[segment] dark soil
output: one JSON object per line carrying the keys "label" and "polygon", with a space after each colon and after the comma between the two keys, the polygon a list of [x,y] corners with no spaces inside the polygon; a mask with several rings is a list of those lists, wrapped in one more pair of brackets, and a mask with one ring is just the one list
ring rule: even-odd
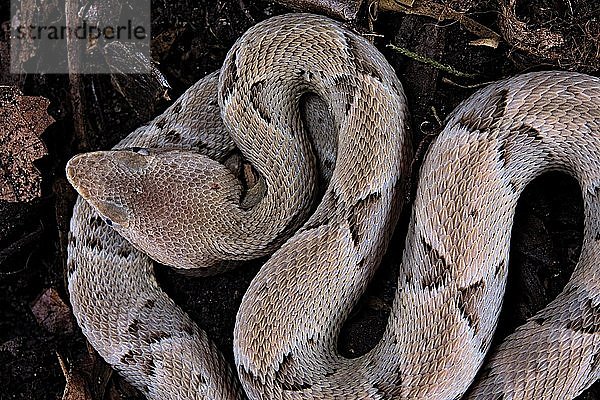
{"label": "dark soil", "polygon": [[[81,142],[74,132],[68,77],[59,75],[33,75],[9,78],[5,71],[0,71],[0,84],[16,84],[26,95],[43,96],[51,100],[49,111],[56,121],[42,137],[48,148],[48,156],[36,163],[43,176],[43,193],[41,198],[26,204],[0,203],[0,399],[60,399],[66,382],[58,362],[58,354],[74,369],[86,374],[91,370],[86,342],[79,330],[52,334],[37,322],[30,307],[46,288],[55,288],[68,304],[64,270],[66,251],[65,239],[75,194],[66,182],[63,171],[69,157],[81,151],[107,148],[168,105],[169,101],[158,101],[142,112],[135,106],[136,102],[119,95],[108,76],[87,76],[83,77],[85,141]],[[375,42],[396,70],[405,88],[410,105],[415,144],[439,130],[437,118],[442,119],[480,84],[526,71],[557,68],[546,61],[517,51],[503,42],[498,49],[467,44],[475,38],[454,21],[436,22],[427,17],[381,14],[375,24],[375,32],[382,34]],[[520,201],[513,230],[508,290],[495,344],[550,301],[561,291],[578,259],[582,238],[583,217],[581,196],[576,182],[562,174],[549,174],[530,184]],[[158,48],[158,67],[172,86],[170,96],[173,100],[195,81],[219,67],[227,51],[241,33],[258,21],[288,11],[283,7],[264,1],[225,0],[173,1],[153,1],[152,29],[153,39],[169,34],[175,40]],[[208,333],[232,361],[232,334],[236,311],[245,290],[261,264],[257,261],[238,270],[206,279],[183,277],[163,267],[157,267],[157,276],[165,289]],[[393,244],[378,275],[345,326],[338,345],[343,354],[353,357],[367,352],[382,335],[395,288],[394,276],[400,257],[407,220],[406,215],[398,227]],[[591,20],[600,21],[596,0],[523,1],[516,14],[527,23],[551,27],[568,5],[587,10]],[[477,76],[473,79],[459,78],[394,53],[384,46],[393,43]],[[468,5],[470,17],[498,32],[496,2],[490,0]],[[114,374],[106,390],[106,398],[140,398]],[[600,386],[596,384],[579,399],[600,399]],[[0,5],[0,23],[10,19],[7,2]],[[91,373],[94,382],[104,375]],[[366,26],[359,23],[356,27],[364,32]]]}

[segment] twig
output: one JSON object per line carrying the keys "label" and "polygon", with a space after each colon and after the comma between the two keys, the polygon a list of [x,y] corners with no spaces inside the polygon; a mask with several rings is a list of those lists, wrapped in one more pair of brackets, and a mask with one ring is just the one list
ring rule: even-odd
{"label": "twig", "polygon": [[238,3],[241,10],[249,21],[253,24],[256,24],[256,21],[251,14],[248,8],[244,2],[244,0],[238,0]]}
{"label": "twig", "polygon": [[471,78],[477,77],[477,75],[463,72],[458,70],[451,66],[444,64],[432,59],[419,54],[413,52],[404,48],[396,46],[392,44],[388,44],[387,47],[414,60],[427,64],[437,69],[441,70],[458,77]]}
{"label": "twig", "polygon": [[[86,132],[86,125],[84,119],[84,107],[83,84],[81,75],[79,74],[81,65],[80,64],[79,54],[81,43],[74,36],[74,31],[69,30],[67,38],[67,55],[69,70],[69,97],[72,112],[75,148],[79,150],[89,148]],[[65,9],[66,23],[68,27],[76,27],[78,20],[78,13],[79,5],[76,0],[67,0],[65,4]]]}
{"label": "twig", "polygon": [[435,107],[433,106],[431,106],[431,108],[432,114],[436,121],[438,125],[438,126],[442,126],[443,122],[440,118]]}
{"label": "twig", "polygon": [[430,0],[415,0],[411,6],[404,5],[398,0],[379,0],[379,7],[380,11],[397,12],[431,17],[439,21],[448,20],[453,20],[458,22],[467,30],[477,36],[486,40],[474,42],[475,44],[488,46],[496,49],[501,39],[500,35],[489,28],[468,17],[463,13],[456,11],[449,7]]}
{"label": "twig", "polygon": [[451,80],[446,77],[442,77],[442,82],[462,89],[475,89],[483,87],[488,85],[492,82],[487,81],[470,85],[465,85],[459,84]]}

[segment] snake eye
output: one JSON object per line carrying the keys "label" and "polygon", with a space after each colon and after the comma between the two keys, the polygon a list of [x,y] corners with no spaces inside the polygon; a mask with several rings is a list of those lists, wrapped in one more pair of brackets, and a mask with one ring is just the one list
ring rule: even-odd
{"label": "snake eye", "polygon": [[142,155],[146,156],[149,155],[149,150],[145,148],[139,147],[131,147],[129,150],[139,154]]}

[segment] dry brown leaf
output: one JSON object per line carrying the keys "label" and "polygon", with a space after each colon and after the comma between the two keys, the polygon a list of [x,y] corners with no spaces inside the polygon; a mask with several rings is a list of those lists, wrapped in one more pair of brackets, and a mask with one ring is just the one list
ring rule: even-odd
{"label": "dry brown leaf", "polygon": [[46,147],[39,137],[44,131],[55,120],[46,113],[50,101],[42,97],[24,96],[17,88],[10,86],[0,86],[0,200],[12,202],[27,202],[41,195],[41,176],[39,171],[32,163],[47,154]]}
{"label": "dry brown leaf", "polygon": [[50,332],[54,334],[61,333],[73,333],[74,325],[69,307],[66,304],[55,289],[49,288],[44,291],[34,302],[31,308],[32,312],[38,323]]}
{"label": "dry brown leaf", "polygon": [[529,12],[525,15],[519,11],[524,2],[519,0],[499,0],[500,11],[498,23],[501,33],[508,44],[521,52],[537,58],[537,62],[551,63],[563,69],[595,72],[600,68],[600,10],[594,2],[588,2],[584,1],[569,3],[569,8],[573,8],[570,12],[554,14],[559,9],[551,4],[547,7],[539,7],[529,6],[533,12]]}
{"label": "dry brown leaf", "polygon": [[187,26],[183,26],[181,27],[175,27],[169,28],[160,33],[154,37],[151,42],[151,52],[153,60],[163,60],[169,53],[172,47],[175,43],[179,37],[187,31]]}
{"label": "dry brown leaf", "polygon": [[63,394],[62,400],[92,400],[93,398],[89,389],[87,382],[84,377],[75,371],[71,371],[66,377],[67,381]]}
{"label": "dry brown leaf", "polygon": [[63,392],[62,400],[93,400],[93,398],[87,381],[83,375],[78,371],[68,367],[65,361],[61,355],[57,353],[59,363],[64,376],[65,376],[66,382],[65,388]]}

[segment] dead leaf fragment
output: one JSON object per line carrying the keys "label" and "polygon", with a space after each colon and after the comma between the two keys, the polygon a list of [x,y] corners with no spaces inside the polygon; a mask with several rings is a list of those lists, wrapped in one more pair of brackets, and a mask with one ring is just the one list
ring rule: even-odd
{"label": "dead leaf fragment", "polygon": [[66,377],[67,381],[63,394],[62,400],[91,400],[93,399],[88,386],[87,382],[84,377],[75,371],[70,371]]}
{"label": "dead leaf fragment", "polygon": [[59,295],[55,289],[49,288],[44,291],[35,301],[31,309],[34,316],[39,324],[51,333],[55,334],[60,333],[71,333],[74,329],[74,325],[69,308]]}
{"label": "dead leaf fragment", "polygon": [[0,86],[0,200],[12,202],[27,202],[41,195],[41,176],[39,171],[32,163],[47,154],[46,147],[39,137],[49,125],[55,120],[47,114],[48,100],[42,97],[32,96],[23,96],[19,90],[11,86]]}
{"label": "dead leaf fragment", "polygon": [[151,50],[152,58],[159,61],[164,59],[171,49],[179,37],[183,34],[189,29],[186,25],[181,27],[177,27],[169,28],[160,33],[154,37],[151,42]]}
{"label": "dead leaf fragment", "polygon": [[66,379],[66,384],[63,393],[62,400],[93,400],[93,398],[87,381],[83,375],[78,371],[68,367],[65,361],[61,355],[57,354],[58,359],[62,372]]}
{"label": "dead leaf fragment", "polygon": [[57,353],[58,361],[62,371],[66,379],[66,383],[63,395],[62,400],[107,400],[140,399],[145,398],[134,388],[116,374],[114,374],[112,368],[100,357],[89,343],[87,343],[88,351],[79,359],[68,362],[61,354]]}
{"label": "dead leaf fragment", "polygon": [[501,32],[507,43],[515,49],[539,59],[545,63],[549,62],[563,69],[576,70],[580,72],[597,71],[600,66],[600,10],[597,6],[597,2],[588,2],[584,1],[574,2],[567,1],[571,12],[559,12],[561,5],[550,2],[547,7],[537,7],[529,5],[530,11],[523,15],[518,10],[526,3],[522,0],[499,0],[500,10],[498,24]]}

